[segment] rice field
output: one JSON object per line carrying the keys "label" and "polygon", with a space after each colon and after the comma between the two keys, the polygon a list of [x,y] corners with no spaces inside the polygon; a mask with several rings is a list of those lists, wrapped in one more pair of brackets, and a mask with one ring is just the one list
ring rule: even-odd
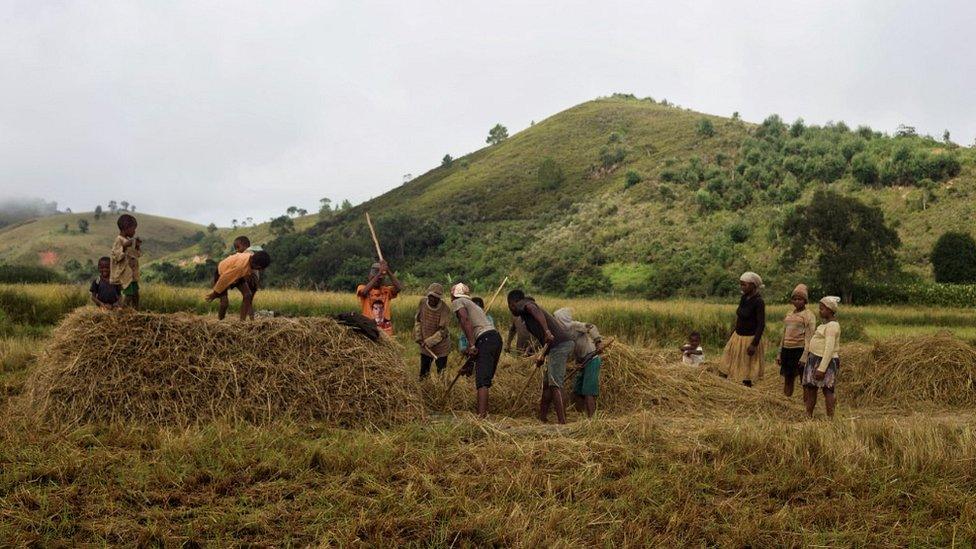
{"label": "rice field", "polygon": [[[629,369],[606,367],[602,374],[612,411],[600,411],[594,419],[570,412],[568,426],[542,425],[531,416],[531,401],[517,412],[476,420],[464,406],[474,398],[465,380],[454,388],[449,409],[434,408],[447,379],[435,379],[422,385],[431,413],[427,418],[390,427],[341,428],[292,418],[257,424],[221,420],[179,428],[104,421],[54,428],[14,414],[55,324],[88,298],[81,287],[0,285],[0,546],[976,546],[976,398],[965,372],[976,371],[974,351],[942,334],[931,339],[932,352],[908,342],[890,346],[884,342],[948,330],[965,340],[975,339],[976,314],[966,308],[848,307],[840,310],[851,360],[849,394],[839,381],[837,418],[828,421],[819,407],[814,420],[806,420],[798,396],[782,396],[774,365],[754,390],[728,385],[706,372],[686,374],[665,365],[673,349],[692,328],[705,334],[707,357],[714,359],[730,325],[735,304],[690,301],[539,298],[550,309],[566,306],[634,349]],[[255,307],[305,317],[356,309],[353,295],[290,290],[261,290]],[[202,301],[203,290],[147,286],[144,307],[157,312],[216,313]],[[398,338],[403,343],[403,378],[415,385],[416,349],[408,340],[413,307],[421,297],[403,296],[394,303]],[[526,364],[508,357],[494,397],[501,408],[515,412],[510,393],[526,374],[516,374]],[[771,303],[768,317],[772,334],[787,306]],[[885,365],[863,363],[875,344]],[[493,314],[505,330],[508,316],[500,303]],[[910,399],[929,398],[923,406],[909,406]],[[952,368],[952,377],[936,371],[944,364]]]}

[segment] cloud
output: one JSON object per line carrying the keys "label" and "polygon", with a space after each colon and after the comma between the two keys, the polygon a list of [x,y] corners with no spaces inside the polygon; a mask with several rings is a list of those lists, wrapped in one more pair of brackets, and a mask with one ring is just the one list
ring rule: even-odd
{"label": "cloud", "polygon": [[487,128],[500,121],[514,131],[579,102],[618,91],[661,97],[698,110],[759,120],[773,112],[814,123],[837,119],[890,131],[902,121],[939,136],[948,127],[957,141],[970,144],[976,135],[976,121],[967,115],[976,72],[965,40],[976,21],[976,9],[968,3],[854,2],[630,2],[450,2],[165,2],[48,3],[27,1],[0,6],[0,68],[8,81],[0,89],[0,195],[39,195],[81,211],[113,199],[133,202],[143,211],[227,224],[231,218],[266,219],[292,205],[314,209],[320,198],[366,200],[399,184],[403,173],[423,174],[446,153],[458,156],[483,146]]}

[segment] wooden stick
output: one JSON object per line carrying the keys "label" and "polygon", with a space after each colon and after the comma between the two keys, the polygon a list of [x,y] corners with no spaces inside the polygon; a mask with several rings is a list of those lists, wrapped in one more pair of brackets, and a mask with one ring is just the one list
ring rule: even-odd
{"label": "wooden stick", "polygon": [[535,360],[537,365],[535,367],[528,377],[526,383],[520,391],[515,400],[517,402],[521,401],[522,396],[528,388],[535,376],[535,372],[541,368],[541,364],[538,363],[539,359],[545,356],[549,348],[547,343],[543,348],[541,352]]}
{"label": "wooden stick", "polygon": [[365,216],[372,237],[378,257],[379,261],[383,263],[384,259],[373,224],[372,224],[370,216],[368,212],[366,212]]}
{"label": "wooden stick", "polygon": [[497,297],[504,287],[509,279],[510,277],[506,276],[492,297],[485,309],[486,315],[490,310]]}

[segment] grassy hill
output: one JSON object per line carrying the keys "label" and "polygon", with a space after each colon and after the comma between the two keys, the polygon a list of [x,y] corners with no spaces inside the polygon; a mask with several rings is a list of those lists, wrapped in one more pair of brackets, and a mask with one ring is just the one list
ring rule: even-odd
{"label": "grassy hill", "polygon": [[[971,220],[976,209],[976,151],[915,134],[892,136],[864,127],[852,129],[841,122],[820,127],[783,123],[775,114],[759,124],[704,114],[648,99],[619,95],[583,103],[539,122],[505,140],[438,167],[373,200],[322,220],[316,214],[294,219],[296,232],[274,239],[268,223],[240,229],[221,229],[215,234],[227,244],[239,233],[267,246],[274,259],[267,280],[273,283],[347,290],[362,280],[375,255],[362,213],[371,212],[386,256],[409,286],[422,289],[430,280],[465,280],[483,293],[505,276],[534,291],[574,295],[612,293],[652,297],[729,295],[736,291],[734,274],[747,269],[762,272],[774,292],[787,291],[797,280],[813,281],[813,264],[782,265],[782,224],[819,189],[828,188],[880,207],[902,241],[897,257],[904,279],[931,280],[929,253],[936,239],[947,230],[974,232]],[[40,253],[53,249],[60,260],[79,250],[84,258],[97,248],[78,246],[108,226],[106,244],[114,233],[111,220],[93,224],[93,235],[60,234],[64,222],[76,230],[77,215],[48,218],[32,226],[0,232],[0,261],[36,261]],[[210,273],[199,268],[186,278],[174,269],[201,254],[201,245],[180,239],[203,228],[188,223],[184,232],[165,229],[149,261],[168,262],[171,283],[185,283]]]}
{"label": "grassy hill", "polygon": [[271,245],[277,263],[271,276],[294,283],[346,288],[362,276],[372,256],[362,212],[373,215],[387,256],[406,280],[419,286],[429,279],[466,279],[484,291],[507,274],[531,288],[556,293],[625,292],[659,297],[673,295],[716,296],[736,291],[732,273],[749,268],[764,273],[777,290],[791,287],[797,278],[811,279],[811,265],[781,265],[780,225],[817,189],[827,187],[880,206],[901,237],[900,264],[909,277],[931,278],[928,254],[934,241],[946,230],[973,231],[974,151],[919,136],[892,137],[864,127],[853,130],[841,123],[818,127],[783,123],[775,115],[760,125],[703,114],[646,99],[618,96],[591,101],[554,115],[509,138],[437,168],[373,200],[300,233],[282,238]]}
{"label": "grassy hill", "polygon": [[[95,220],[93,211],[80,213],[60,214],[29,220],[0,230],[0,262],[18,264],[43,265],[56,268],[64,268],[67,263],[74,260],[82,264],[107,254],[118,232],[115,214]],[[195,223],[151,215],[139,212],[137,217],[140,223],[138,233],[143,240],[143,249],[146,259],[151,261],[162,256],[187,247],[204,227]],[[89,223],[89,232],[81,233],[77,222],[85,218]]]}

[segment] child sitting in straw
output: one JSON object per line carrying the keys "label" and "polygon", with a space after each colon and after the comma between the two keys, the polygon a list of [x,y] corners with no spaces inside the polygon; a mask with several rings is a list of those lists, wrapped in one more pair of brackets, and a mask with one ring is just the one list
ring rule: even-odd
{"label": "child sitting in straw", "polygon": [[[253,271],[249,276],[231,285],[231,286],[240,290],[243,296],[246,291],[240,287],[246,285],[250,291],[251,297],[251,309],[248,314],[249,318],[253,319],[253,298],[259,288],[260,275],[260,271]],[[237,236],[233,242],[235,253],[252,253],[264,250],[261,246],[252,246],[248,236]],[[229,305],[228,293],[226,291],[218,296],[219,302],[218,319],[224,319]],[[219,268],[214,271],[213,280],[215,284],[219,278]]]}
{"label": "child sitting in straw", "polygon": [[139,309],[139,259],[141,255],[141,239],[134,236],[138,225],[136,218],[129,214],[122,214],[116,222],[120,232],[112,247],[110,255],[110,283],[119,287],[122,295],[120,306],[130,307],[134,309]]}
{"label": "child sitting in straw", "polygon": [[809,343],[814,334],[816,327],[816,315],[806,307],[808,299],[808,291],[806,285],[800,283],[793,291],[790,301],[794,307],[793,311],[788,313],[784,319],[784,331],[780,351],[775,361],[780,367],[780,374],[784,379],[784,396],[791,397],[794,391],[795,380],[802,372],[807,359]]}
{"label": "child sitting in straw", "polygon": [[835,396],[836,377],[839,369],[840,325],[835,319],[841,298],[828,296],[820,299],[819,313],[823,322],[816,330],[810,341],[808,356],[803,372],[804,400],[808,417],[812,418],[816,404],[818,388],[823,391],[827,416],[833,418],[836,401]]}
{"label": "child sitting in straw", "polygon": [[218,263],[217,276],[211,292],[204,298],[209,302],[219,298],[226,298],[228,288],[235,287],[241,291],[243,298],[240,314],[241,321],[253,316],[253,294],[252,289],[248,281],[255,271],[261,271],[271,264],[270,257],[266,251],[262,251],[236,253]]}
{"label": "child sitting in straw", "polygon": [[120,299],[120,294],[118,286],[111,284],[110,279],[111,259],[108,257],[101,257],[98,261],[99,278],[93,281],[90,287],[90,292],[92,301],[97,307],[107,309],[112,309],[118,306]]}
{"label": "child sitting in straw", "polygon": [[686,344],[681,347],[682,357],[682,363],[689,366],[700,366],[704,360],[703,348],[701,346],[701,337],[699,332],[692,332],[689,336]]}

